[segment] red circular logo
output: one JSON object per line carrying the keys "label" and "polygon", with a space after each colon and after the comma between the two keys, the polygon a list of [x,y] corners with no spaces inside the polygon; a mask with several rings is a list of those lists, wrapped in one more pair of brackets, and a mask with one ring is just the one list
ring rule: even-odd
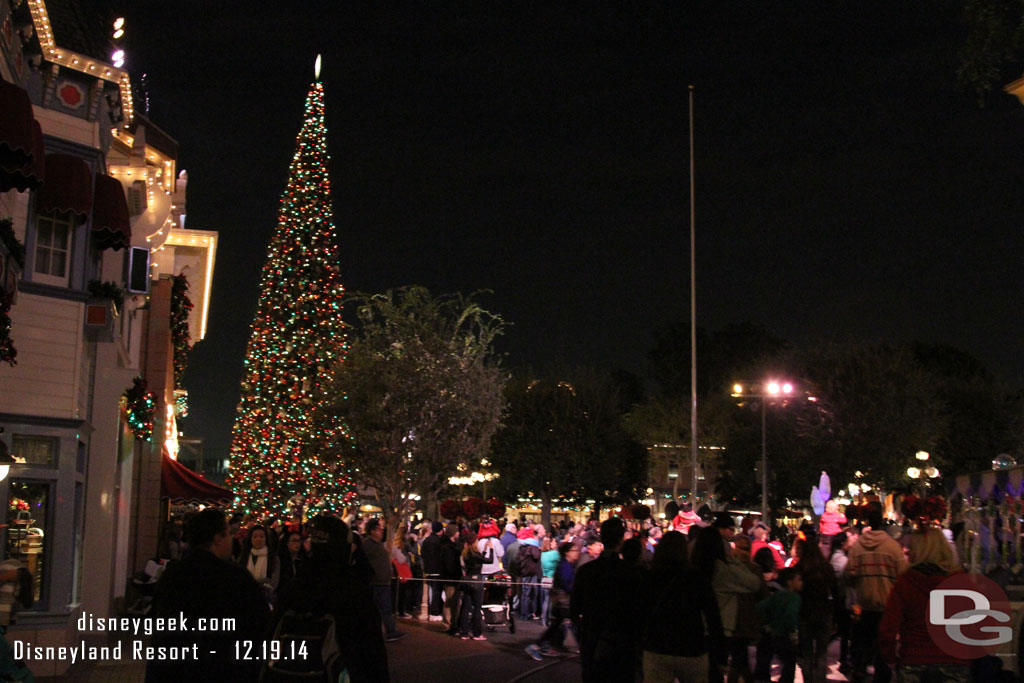
{"label": "red circular logo", "polygon": [[1009,599],[1000,586],[986,577],[975,574],[956,574],[946,579],[930,592],[926,615],[927,628],[934,643],[946,654],[960,659],[973,659],[992,654],[1003,645],[1012,641],[1012,612]]}
{"label": "red circular logo", "polygon": [[82,103],[84,99],[83,92],[76,86],[70,83],[65,82],[58,90],[58,95],[63,104],[71,108],[78,108]]}

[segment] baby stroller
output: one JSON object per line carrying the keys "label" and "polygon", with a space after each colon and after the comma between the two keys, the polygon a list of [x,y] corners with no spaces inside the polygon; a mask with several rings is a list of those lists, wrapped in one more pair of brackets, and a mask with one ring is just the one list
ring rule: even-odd
{"label": "baby stroller", "polygon": [[515,623],[510,600],[511,586],[512,581],[511,577],[501,572],[489,576],[484,588],[484,595],[482,609],[484,620],[488,630],[494,632],[497,626],[507,625],[510,633],[515,633]]}

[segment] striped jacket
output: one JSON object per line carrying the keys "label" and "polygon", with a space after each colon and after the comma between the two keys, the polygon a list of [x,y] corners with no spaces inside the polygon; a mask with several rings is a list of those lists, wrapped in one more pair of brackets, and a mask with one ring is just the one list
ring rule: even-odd
{"label": "striped jacket", "polygon": [[858,603],[864,611],[883,611],[889,594],[898,577],[907,569],[908,564],[902,546],[883,530],[865,529],[858,541],[848,551],[848,562],[844,572],[847,579],[855,589]]}

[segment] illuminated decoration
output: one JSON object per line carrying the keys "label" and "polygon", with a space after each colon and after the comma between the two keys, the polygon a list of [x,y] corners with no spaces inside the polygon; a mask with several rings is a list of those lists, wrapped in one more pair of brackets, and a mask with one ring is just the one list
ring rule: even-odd
{"label": "illuminated decoration", "polygon": [[164,441],[164,447],[171,459],[176,461],[180,448],[178,438],[178,433],[175,414],[175,407],[173,403],[168,403],[165,407],[166,415]]}
{"label": "illuminated decoration", "polygon": [[121,98],[121,105],[124,118],[123,125],[129,125],[133,118],[133,101],[129,74],[120,68],[90,57],[57,46],[55,40],[44,0],[27,0],[33,22],[33,26],[45,59],[50,62],[63,66],[118,85]]}
{"label": "illuminated decoration", "polygon": [[182,389],[176,389],[174,392],[174,409],[176,417],[180,417],[183,418],[188,416],[188,392]]}
{"label": "illuminated decoration", "polygon": [[171,296],[171,305],[170,326],[172,335],[174,378],[175,389],[181,389],[184,373],[191,348],[189,326],[189,315],[193,307],[192,303],[187,293],[189,285],[187,279],[182,273],[173,277],[173,282]]}
{"label": "illuminated decoration", "polygon": [[146,383],[140,376],[133,379],[133,386],[126,390],[122,396],[121,401],[127,423],[136,438],[151,441],[153,432],[156,401],[154,395],[146,390]]}
{"label": "illuminated decoration", "polygon": [[271,239],[259,289],[259,297],[244,365],[240,402],[233,432],[228,486],[235,491],[237,508],[261,514],[289,514],[288,502],[298,496],[304,501],[306,514],[339,513],[357,498],[347,466],[322,454],[329,450],[321,446],[348,442],[344,425],[314,425],[313,414],[325,401],[325,391],[332,383],[334,366],[345,357],[347,345],[341,307],[344,290],[340,276],[338,249],[332,213],[324,115],[324,88],[318,80],[312,84],[306,98],[304,120],[280,205],[278,225]]}
{"label": "illuminated decoration", "polygon": [[170,232],[163,246],[152,251],[159,252],[168,246],[189,248],[204,251],[205,255],[201,259],[199,282],[194,281],[189,284],[194,284],[203,292],[197,303],[199,308],[198,313],[189,328],[194,343],[203,340],[207,330],[213,275],[219,234],[214,231],[187,230],[174,228]]}

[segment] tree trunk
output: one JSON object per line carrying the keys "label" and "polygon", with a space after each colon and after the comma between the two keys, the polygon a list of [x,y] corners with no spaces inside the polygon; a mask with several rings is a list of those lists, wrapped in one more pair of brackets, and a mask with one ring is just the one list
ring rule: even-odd
{"label": "tree trunk", "polygon": [[545,528],[550,528],[551,518],[551,496],[549,488],[546,485],[542,492],[542,515],[541,522]]}
{"label": "tree trunk", "polygon": [[591,515],[591,519],[600,520],[601,502],[598,500],[596,500],[593,506],[593,509]]}

